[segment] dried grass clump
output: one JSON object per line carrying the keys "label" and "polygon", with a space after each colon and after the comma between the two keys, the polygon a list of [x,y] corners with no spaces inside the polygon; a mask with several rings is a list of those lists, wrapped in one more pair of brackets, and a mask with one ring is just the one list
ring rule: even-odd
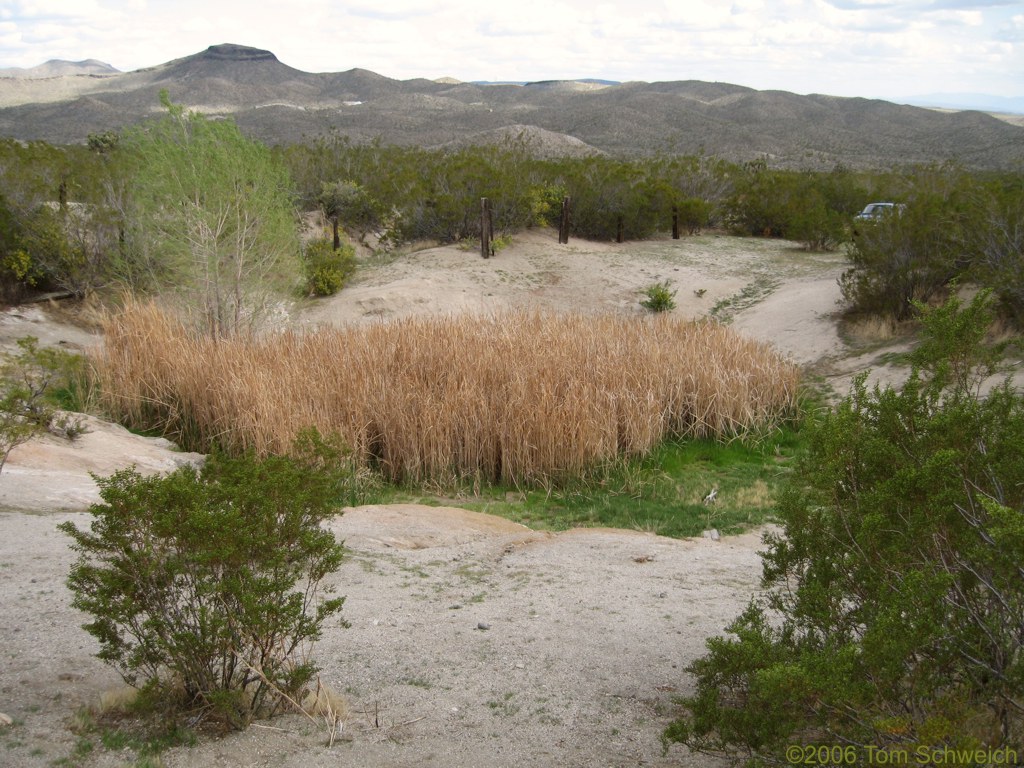
{"label": "dried grass clump", "polygon": [[771,426],[794,408],[799,371],[769,348],[714,322],[690,322],[664,315],[645,317],[516,312],[495,315],[410,319],[369,326],[219,339],[199,336],[154,304],[133,304],[106,322],[106,348],[94,359],[107,409],[117,418],[136,428],[159,429],[200,450],[216,443],[229,450],[252,448],[260,453],[286,451],[301,428],[340,433],[362,464],[377,467],[391,480],[416,482],[476,478],[513,483],[544,482],[580,473],[621,456],[642,454],[670,435],[728,437]]}

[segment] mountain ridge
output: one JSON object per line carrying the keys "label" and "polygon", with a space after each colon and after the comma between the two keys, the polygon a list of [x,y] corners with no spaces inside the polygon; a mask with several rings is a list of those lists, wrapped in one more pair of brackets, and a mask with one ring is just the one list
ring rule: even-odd
{"label": "mountain ridge", "polygon": [[582,150],[629,156],[650,156],[660,153],[711,154],[735,161],[764,159],[780,167],[881,167],[895,164],[958,161],[977,168],[1006,168],[1024,165],[1024,129],[980,112],[944,112],[874,99],[757,90],[738,85],[689,80],[653,82],[535,81],[524,85],[469,83],[448,78],[397,80],[360,68],[331,73],[307,73],[284,64],[269,50],[227,43],[156,66],[129,72],[82,73],[45,78],[0,77],[0,135],[21,140],[43,140],[59,144],[84,142],[89,134],[131,126],[158,113],[160,91],[167,89],[172,101],[213,115],[232,117],[244,133],[270,144],[287,144],[336,131],[358,141],[378,139],[388,143],[425,146],[457,146],[527,128],[535,135],[568,137],[549,143],[575,153]]}

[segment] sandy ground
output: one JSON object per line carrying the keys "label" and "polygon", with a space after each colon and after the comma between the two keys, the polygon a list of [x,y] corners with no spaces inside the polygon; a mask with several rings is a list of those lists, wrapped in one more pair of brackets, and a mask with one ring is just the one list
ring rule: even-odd
{"label": "sandy ground", "polygon": [[[497,518],[456,509],[394,506],[348,509],[333,525],[351,552],[333,581],[347,598],[344,614],[351,628],[330,627],[314,652],[326,684],[346,696],[350,708],[340,739],[328,748],[326,729],[295,714],[231,736],[163,753],[163,765],[178,768],[272,766],[639,766],[716,763],[674,747],[664,754],[658,737],[670,718],[673,697],[689,690],[684,667],[702,654],[705,638],[720,632],[758,590],[760,531],[723,539],[671,540],[633,531],[583,530],[554,534],[536,532]],[[880,355],[847,348],[835,325],[841,256],[804,253],[791,243],[706,236],[625,244],[558,243],[552,232],[530,232],[490,260],[453,245],[368,262],[356,283],[335,297],[303,309],[298,324],[374,322],[420,313],[486,312],[524,306],[640,314],[643,288],[667,279],[677,291],[678,313],[695,318],[711,313],[777,348],[845,392],[850,377]],[[97,497],[89,472],[104,474],[135,462],[143,471],[164,471],[199,457],[174,451],[173,446],[92,420],[89,433],[72,444],[50,437],[16,449],[0,479],[0,708],[14,723],[0,728],[0,766],[40,768],[66,757],[65,765],[116,766],[133,764],[133,754],[99,748],[82,755],[71,728],[75,712],[119,685],[119,677],[93,656],[97,649],[63,584],[72,556],[57,523],[88,524],[87,505]],[[30,332],[46,343],[77,349],[99,341],[95,336],[54,320],[38,307],[0,314],[0,346]]]}

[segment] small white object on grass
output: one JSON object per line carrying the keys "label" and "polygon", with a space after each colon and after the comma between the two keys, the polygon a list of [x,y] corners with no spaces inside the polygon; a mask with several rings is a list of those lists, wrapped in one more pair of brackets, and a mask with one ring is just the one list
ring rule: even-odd
{"label": "small white object on grass", "polygon": [[718,490],[716,486],[704,497],[703,502],[705,504],[710,504],[715,503]]}

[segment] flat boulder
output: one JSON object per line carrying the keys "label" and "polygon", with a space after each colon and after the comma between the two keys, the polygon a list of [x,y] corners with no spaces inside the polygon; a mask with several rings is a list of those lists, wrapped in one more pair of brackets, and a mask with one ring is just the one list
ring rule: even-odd
{"label": "flat boulder", "polygon": [[80,511],[100,500],[99,490],[92,475],[107,476],[133,465],[143,474],[168,473],[186,464],[202,465],[204,454],[179,451],[175,444],[164,438],[139,436],[118,425],[84,414],[67,414],[71,419],[79,420],[85,432],[73,440],[50,434],[43,434],[13,449],[0,476],[0,510],[31,512]]}

